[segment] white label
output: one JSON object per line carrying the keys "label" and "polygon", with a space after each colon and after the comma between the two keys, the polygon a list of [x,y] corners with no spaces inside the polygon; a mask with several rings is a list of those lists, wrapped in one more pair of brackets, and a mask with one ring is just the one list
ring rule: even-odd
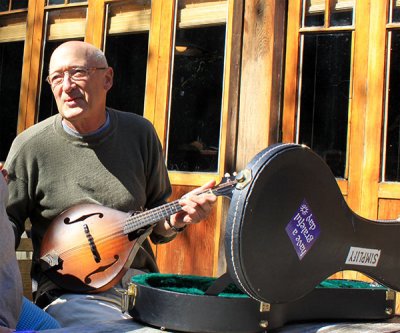
{"label": "white label", "polygon": [[381,252],[381,250],[364,248],[354,247],[350,247],[350,249],[345,263],[351,265],[368,266],[372,267],[376,267],[378,264]]}

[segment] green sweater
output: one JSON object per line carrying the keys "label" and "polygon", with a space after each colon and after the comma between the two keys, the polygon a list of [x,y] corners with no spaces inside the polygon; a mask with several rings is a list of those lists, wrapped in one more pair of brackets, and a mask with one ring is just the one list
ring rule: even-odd
{"label": "green sweater", "polygon": [[[50,222],[64,210],[78,203],[96,203],[122,211],[138,211],[165,203],[171,192],[171,188],[159,140],[151,123],[144,118],[134,114],[108,109],[110,117],[110,126],[100,133],[87,137],[80,138],[70,135],[63,129],[60,115],[53,116],[24,131],[14,140],[5,164],[10,179],[9,186],[10,195],[7,211],[14,228],[17,246],[24,229],[25,221],[29,218],[32,224],[31,235],[34,251],[32,278],[40,282],[41,273],[38,262],[41,241]],[[135,258],[134,267],[139,269],[155,271],[144,253],[139,252]],[[158,237],[152,234],[152,240],[157,242],[170,240]],[[148,248],[148,244],[143,244]]]}

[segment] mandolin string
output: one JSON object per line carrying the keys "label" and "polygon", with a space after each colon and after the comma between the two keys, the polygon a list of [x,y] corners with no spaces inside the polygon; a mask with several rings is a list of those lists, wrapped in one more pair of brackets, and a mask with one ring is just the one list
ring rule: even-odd
{"label": "mandolin string", "polygon": [[[183,209],[179,204],[180,199],[179,199],[147,211],[141,212],[122,220],[113,221],[111,228],[107,230],[107,235],[103,234],[95,235],[95,244],[100,247],[104,242],[108,242],[109,239],[115,239],[115,241],[121,236],[125,236],[129,233],[137,230],[141,228],[155,223],[162,219],[172,215]],[[64,261],[75,254],[74,253],[89,245],[88,241],[82,244],[78,244],[71,248],[67,249],[61,249],[58,254]],[[222,193],[221,189],[228,187],[229,188],[236,184],[236,181],[231,181],[220,184],[212,189],[201,192],[195,195],[201,195],[208,192],[217,195],[221,195],[218,193]],[[110,242],[109,246],[113,247],[113,242]],[[101,251],[107,251],[107,246]],[[124,222],[122,226],[120,222]],[[124,231],[128,229],[128,233]]]}

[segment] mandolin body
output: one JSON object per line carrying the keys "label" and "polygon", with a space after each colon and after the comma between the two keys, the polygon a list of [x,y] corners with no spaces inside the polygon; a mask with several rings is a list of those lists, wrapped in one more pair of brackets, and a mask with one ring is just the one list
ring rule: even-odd
{"label": "mandolin body", "polygon": [[61,214],[52,222],[43,239],[40,256],[42,268],[51,280],[62,288],[75,292],[98,292],[106,290],[115,285],[128,269],[141,243],[150,232],[151,227],[139,237],[131,237],[123,232],[125,221],[131,214],[94,204],[82,204],[69,208]]}

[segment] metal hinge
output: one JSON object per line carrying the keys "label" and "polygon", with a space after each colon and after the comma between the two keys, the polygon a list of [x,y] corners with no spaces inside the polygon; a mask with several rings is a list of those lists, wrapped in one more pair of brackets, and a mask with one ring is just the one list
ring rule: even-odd
{"label": "metal hinge", "polygon": [[121,295],[121,313],[125,313],[131,309],[135,306],[136,297],[137,293],[137,287],[134,283],[130,283],[127,289],[119,289],[121,288],[116,289]]}

